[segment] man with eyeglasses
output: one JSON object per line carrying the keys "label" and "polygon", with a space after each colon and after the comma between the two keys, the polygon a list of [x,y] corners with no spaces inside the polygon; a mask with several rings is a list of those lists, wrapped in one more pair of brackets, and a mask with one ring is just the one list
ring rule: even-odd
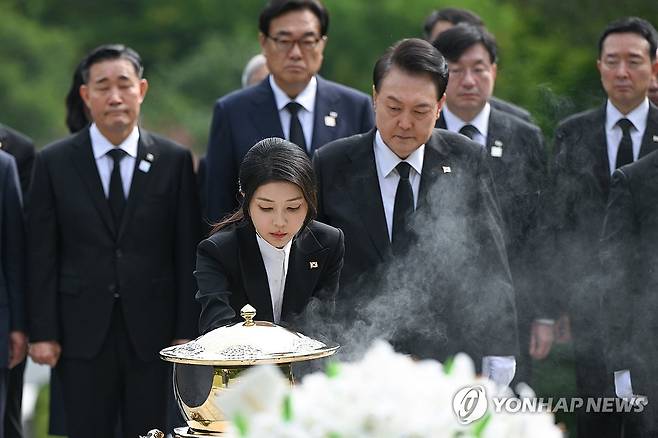
{"label": "man with eyeglasses", "polygon": [[521,359],[517,362],[517,380],[529,382],[531,359],[544,359],[552,347],[554,315],[551,310],[551,302],[542,290],[538,274],[537,256],[539,239],[538,219],[539,195],[547,178],[547,160],[542,133],[538,127],[495,107],[490,103],[497,72],[497,45],[494,37],[481,26],[462,24],[441,32],[432,44],[447,58],[450,75],[446,91],[446,103],[436,126],[460,133],[481,144],[486,153],[493,175],[507,234],[507,252],[515,286]]}
{"label": "man with eyeglasses", "polygon": [[329,21],[328,12],[318,0],[271,0],[262,11],[259,20],[259,41],[271,74],[259,84],[224,96],[216,102],[210,131],[207,155],[207,177],[205,187],[207,198],[207,219],[217,221],[237,207],[238,169],[244,155],[256,142],[268,137],[285,138],[300,146],[310,155],[318,148],[332,140],[367,131],[375,124],[371,102],[366,94],[324,79],[317,74],[322,64]]}

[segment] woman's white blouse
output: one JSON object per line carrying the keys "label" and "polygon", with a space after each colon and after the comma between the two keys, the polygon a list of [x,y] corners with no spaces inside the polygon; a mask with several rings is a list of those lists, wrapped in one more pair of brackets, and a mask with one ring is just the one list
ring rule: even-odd
{"label": "woman's white blouse", "polygon": [[292,243],[292,239],[281,249],[274,247],[256,233],[257,241],[265,267],[268,280],[269,290],[272,303],[273,314],[275,323],[279,324],[281,319],[282,307],[290,250]]}

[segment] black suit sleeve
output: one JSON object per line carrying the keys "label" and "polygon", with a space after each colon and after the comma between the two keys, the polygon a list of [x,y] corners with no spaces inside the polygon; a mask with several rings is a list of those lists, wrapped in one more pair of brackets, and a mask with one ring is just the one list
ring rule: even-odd
{"label": "black suit sleeve", "polygon": [[338,240],[332,244],[333,248],[333,252],[327,261],[328,266],[325,270],[319,282],[313,295],[322,301],[322,308],[326,317],[331,317],[335,310],[336,299],[339,292],[339,280],[343,265],[343,261],[345,249],[344,242],[344,235],[342,230],[338,229]]}
{"label": "black suit sleeve", "polygon": [[226,122],[227,115],[221,101],[216,103],[213,114],[206,157],[206,184],[207,218],[212,222],[217,222],[237,207],[237,184],[238,176],[236,170],[234,152],[231,146],[233,142],[230,124]]}
{"label": "black suit sleeve", "polygon": [[230,293],[229,271],[222,263],[218,246],[211,240],[207,239],[198,244],[195,274],[198,286],[196,298],[201,307],[201,313],[199,319],[199,331],[203,333],[231,322],[235,318],[236,314],[230,303]]}
{"label": "black suit sleeve", "polygon": [[199,313],[198,307],[194,300],[195,281],[193,276],[195,248],[200,236],[200,208],[197,193],[191,153],[186,151],[180,177],[180,186],[179,186],[175,236],[176,256],[177,301],[177,322],[175,330],[175,339],[192,339],[197,335],[196,325],[197,317]]}
{"label": "black suit sleeve", "polygon": [[55,206],[55,200],[47,164],[42,152],[36,157],[32,182],[28,198],[27,213],[27,232],[28,266],[32,267],[28,276],[27,299],[30,337],[32,342],[45,341],[59,341],[57,316],[58,312],[57,287],[59,259],[57,224],[57,216]]}
{"label": "black suit sleeve", "polygon": [[25,320],[24,290],[25,284],[25,260],[23,211],[17,170],[13,158],[5,169],[4,180],[0,185],[4,187],[2,229],[3,239],[2,252],[3,268],[6,279],[6,283],[9,301],[10,315],[10,331],[26,331]]}
{"label": "black suit sleeve", "polygon": [[639,329],[634,325],[640,322],[637,318],[647,312],[639,310],[645,301],[637,282],[642,276],[642,260],[638,260],[639,244],[633,200],[628,179],[622,170],[616,170],[613,175],[607,210],[602,233],[601,258],[606,274],[605,288],[602,308],[605,316],[606,346],[606,358],[610,372],[627,369],[633,374],[633,355],[636,347],[629,337]]}
{"label": "black suit sleeve", "polygon": [[463,268],[461,284],[457,284],[452,316],[461,321],[459,329],[465,341],[464,345],[475,358],[486,356],[518,356],[518,338],[514,294],[505,246],[505,240],[501,215],[491,173],[487,164],[484,150],[481,150],[477,162],[476,196],[473,197],[470,209],[476,245]]}

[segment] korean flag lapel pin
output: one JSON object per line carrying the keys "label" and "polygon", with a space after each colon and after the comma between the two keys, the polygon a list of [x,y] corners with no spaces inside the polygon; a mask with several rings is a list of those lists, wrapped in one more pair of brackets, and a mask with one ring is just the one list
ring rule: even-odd
{"label": "korean flag lapel pin", "polygon": [[327,127],[335,127],[336,125],[336,121],[338,116],[337,112],[333,111],[330,111],[329,114],[324,117],[324,122]]}
{"label": "korean flag lapel pin", "polygon": [[451,167],[449,166],[442,166],[442,170],[444,174],[449,173],[451,173]]}
{"label": "korean flag lapel pin", "polygon": [[309,269],[317,269],[319,266],[317,261],[309,261]]}
{"label": "korean flag lapel pin", "polygon": [[155,157],[152,153],[147,153],[144,159],[141,160],[138,167],[140,171],[145,172],[143,173],[148,173],[150,169]]}
{"label": "korean flag lapel pin", "polygon": [[503,145],[502,141],[498,140],[495,140],[493,145],[491,148],[491,156],[494,157],[498,158],[502,157],[503,153]]}
{"label": "korean flag lapel pin", "polygon": [[653,135],[653,142],[658,143],[658,135]]}

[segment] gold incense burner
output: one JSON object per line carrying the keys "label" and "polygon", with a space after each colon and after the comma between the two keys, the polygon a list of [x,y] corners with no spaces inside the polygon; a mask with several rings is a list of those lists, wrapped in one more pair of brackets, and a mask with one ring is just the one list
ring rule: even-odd
{"label": "gold incense burner", "polygon": [[229,423],[217,401],[238,382],[243,371],[253,365],[266,364],[276,364],[292,385],[294,381],[291,363],[327,357],[334,354],[340,347],[336,344],[327,344],[266,321],[255,321],[256,310],[250,304],[241,309],[241,315],[244,321],[217,328],[188,343],[163,349],[160,353],[162,359],[173,363],[173,385],[176,400],[188,427],[175,429],[176,437],[204,437],[221,436],[227,429]]}

